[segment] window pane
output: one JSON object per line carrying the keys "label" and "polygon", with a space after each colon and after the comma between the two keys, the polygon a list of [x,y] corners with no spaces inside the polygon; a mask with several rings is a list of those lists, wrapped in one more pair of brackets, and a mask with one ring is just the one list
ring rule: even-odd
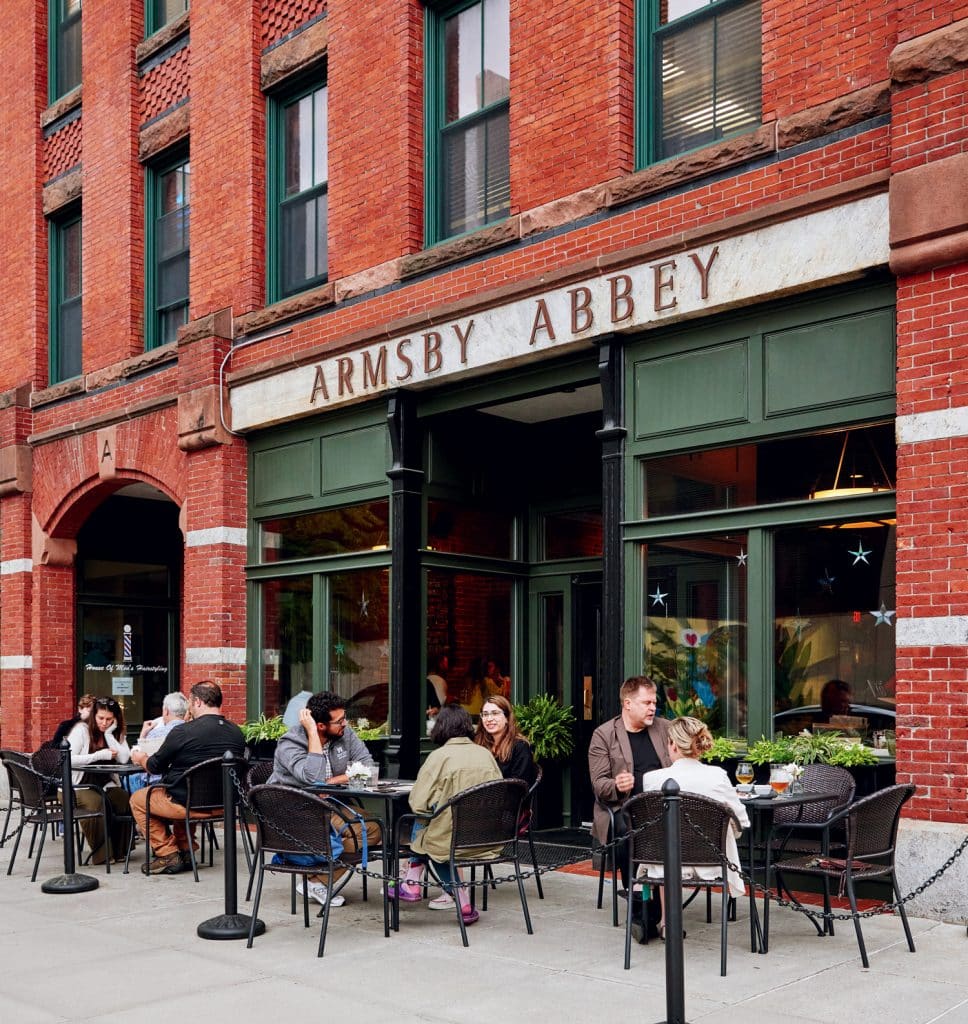
{"label": "window pane", "polygon": [[77,588],[87,597],[94,595],[117,597],[153,597],[164,598],[170,596],[170,574],[167,566],[163,564],[139,563],[94,559],[86,559],[81,562]]}
{"label": "window pane", "polygon": [[431,499],[428,503],[428,534],[427,545],[431,550],[511,559],[513,552],[513,536],[514,514],[507,509],[475,505],[463,505],[456,502]]}
{"label": "window pane", "polygon": [[313,691],[312,639],[313,635],[312,577],[299,578],[266,582],[261,588],[263,622],[262,627],[263,666],[262,671],[262,704],[264,713],[270,717],[283,714],[290,698],[303,690]]}
{"label": "window pane", "polygon": [[645,591],[643,595],[644,623],[643,635],[644,672],[659,684],[661,701],[664,697],[666,717],[690,715],[704,720],[715,733],[745,737],[747,718],[747,663],[746,640],[747,604],[747,542],[745,533],[677,540],[643,546]]}
{"label": "window pane", "polygon": [[312,184],[317,185],[328,181],[328,89],[319,89],[313,95],[313,128],[314,162]]}
{"label": "window pane", "polygon": [[166,344],[176,340],[178,329],[188,321],[188,304],[186,303],[164,310],[160,315],[158,344]]}
{"label": "window pane", "polygon": [[657,148],[659,156],[671,156],[716,140],[731,132],[759,124],[761,101],[761,52],[760,5],[757,1],[703,19],[680,30],[662,34],[657,41],[657,62],[660,69],[660,96]]}
{"label": "window pane", "polygon": [[261,558],[263,563],[387,548],[389,543],[389,503],[385,499],[352,506],[331,509],[290,517],[267,520],[261,526]]}
{"label": "window pane", "polygon": [[78,298],[61,304],[57,347],[58,359],[55,371],[57,380],[65,380],[78,376],[81,371],[81,300]]}
{"label": "window pane", "polygon": [[57,39],[57,62],[56,77],[57,95],[62,95],[81,83],[81,0],[64,0],[58,12]]}
{"label": "window pane", "polygon": [[590,557],[600,557],[602,553],[602,515],[600,509],[592,509],[552,513],[545,516],[543,521],[544,531],[544,558],[551,559]]}
{"label": "window pane", "polygon": [[389,569],[369,569],[329,576],[330,598],[329,631],[329,689],[347,698],[346,717],[355,725],[364,717],[371,728],[382,724],[389,719]]}
{"label": "window pane", "polygon": [[509,0],[485,0],[484,13],[484,49],[483,106],[509,97],[510,58],[510,33]]}
{"label": "window pane", "polygon": [[327,194],[323,193],[289,201],[281,209],[281,281],[284,294],[299,290],[309,282],[324,277],[327,271],[327,252],[326,243],[328,220]]}
{"label": "window pane", "polygon": [[508,115],[506,107],[467,127],[459,126],[448,131],[443,138],[445,232],[449,235],[462,233],[507,216],[510,209]]}
{"label": "window pane", "polygon": [[445,77],[445,123],[450,123],[475,111],[480,108],[482,69],[481,32],[482,4],[477,3],[445,21],[444,55]]}
{"label": "window pane", "polygon": [[82,284],[81,241],[81,222],[78,220],[61,228],[63,272],[62,297],[66,299],[76,298],[81,295]]}
{"label": "window pane", "polygon": [[709,5],[714,0],[666,0],[659,3],[659,24],[665,24],[670,23],[684,16]]}
{"label": "window pane", "polygon": [[513,584],[509,579],[485,574],[460,573],[434,569],[427,572],[427,632],[426,645],[428,666],[440,664],[439,656],[446,652],[448,659],[445,679],[448,698],[460,702],[471,714],[478,714],[487,695],[511,684],[507,679],[511,648],[511,603]]}
{"label": "window pane", "polygon": [[881,425],[841,431],[655,458],[644,462],[645,516],[671,515],[815,498],[819,499],[894,489],[896,454],[893,425]]}
{"label": "window pane", "polygon": [[189,0],[154,0],[154,24],[156,28],[160,28],[176,18],[189,9]]}
{"label": "window pane", "polygon": [[815,730],[829,728],[860,733],[868,739],[874,729],[892,728],[895,687],[895,527],[871,522],[779,530],[775,537],[775,650],[774,675],[775,731],[793,733],[805,727]]}

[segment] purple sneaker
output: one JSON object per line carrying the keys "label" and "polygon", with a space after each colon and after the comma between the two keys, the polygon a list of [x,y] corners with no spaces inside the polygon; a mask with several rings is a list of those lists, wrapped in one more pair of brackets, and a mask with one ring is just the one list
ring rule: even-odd
{"label": "purple sneaker", "polygon": [[[423,891],[420,882],[405,880],[400,884],[400,900],[404,902],[420,902],[423,897]],[[390,884],[387,890],[388,897],[393,900],[396,896],[396,885]]]}
{"label": "purple sneaker", "polygon": [[461,909],[462,916],[465,926],[470,925],[478,921],[480,915],[477,909],[468,906]]}

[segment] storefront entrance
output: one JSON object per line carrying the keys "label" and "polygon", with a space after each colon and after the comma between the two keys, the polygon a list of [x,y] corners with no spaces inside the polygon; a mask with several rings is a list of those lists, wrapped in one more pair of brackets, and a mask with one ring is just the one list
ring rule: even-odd
{"label": "storefront entrance", "polygon": [[178,508],[163,495],[139,484],[107,499],[91,516],[78,535],[77,578],[77,694],[113,695],[122,705],[129,736],[136,735],[144,718],[159,716],[164,695],[178,687],[178,611],[182,558],[182,538],[178,526]]}

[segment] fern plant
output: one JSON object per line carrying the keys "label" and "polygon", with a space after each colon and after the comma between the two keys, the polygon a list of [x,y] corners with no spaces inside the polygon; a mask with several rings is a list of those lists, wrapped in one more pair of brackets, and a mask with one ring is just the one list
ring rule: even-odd
{"label": "fern plant", "polygon": [[535,760],[539,762],[557,760],[568,757],[574,749],[574,731],[576,723],[574,712],[571,706],[565,706],[549,695],[537,695],[524,704],[514,706],[514,711],[519,729],[530,741]]}

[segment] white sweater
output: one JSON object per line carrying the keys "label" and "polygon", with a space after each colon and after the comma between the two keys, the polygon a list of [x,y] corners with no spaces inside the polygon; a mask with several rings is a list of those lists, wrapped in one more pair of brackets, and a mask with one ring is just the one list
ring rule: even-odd
{"label": "white sweater", "polygon": [[[90,764],[114,760],[122,764],[130,762],[130,749],[126,741],[118,742],[112,734],[105,734],[108,746],[94,752],[90,751],[91,734],[86,723],[78,722],[71,730],[67,737],[71,750],[71,763],[72,769],[79,766],[83,769]],[[82,771],[72,771],[72,779],[75,786],[81,784],[84,772]],[[120,785],[120,781],[116,776],[112,776],[106,785]],[[112,751],[116,751],[116,757],[112,759]]]}

